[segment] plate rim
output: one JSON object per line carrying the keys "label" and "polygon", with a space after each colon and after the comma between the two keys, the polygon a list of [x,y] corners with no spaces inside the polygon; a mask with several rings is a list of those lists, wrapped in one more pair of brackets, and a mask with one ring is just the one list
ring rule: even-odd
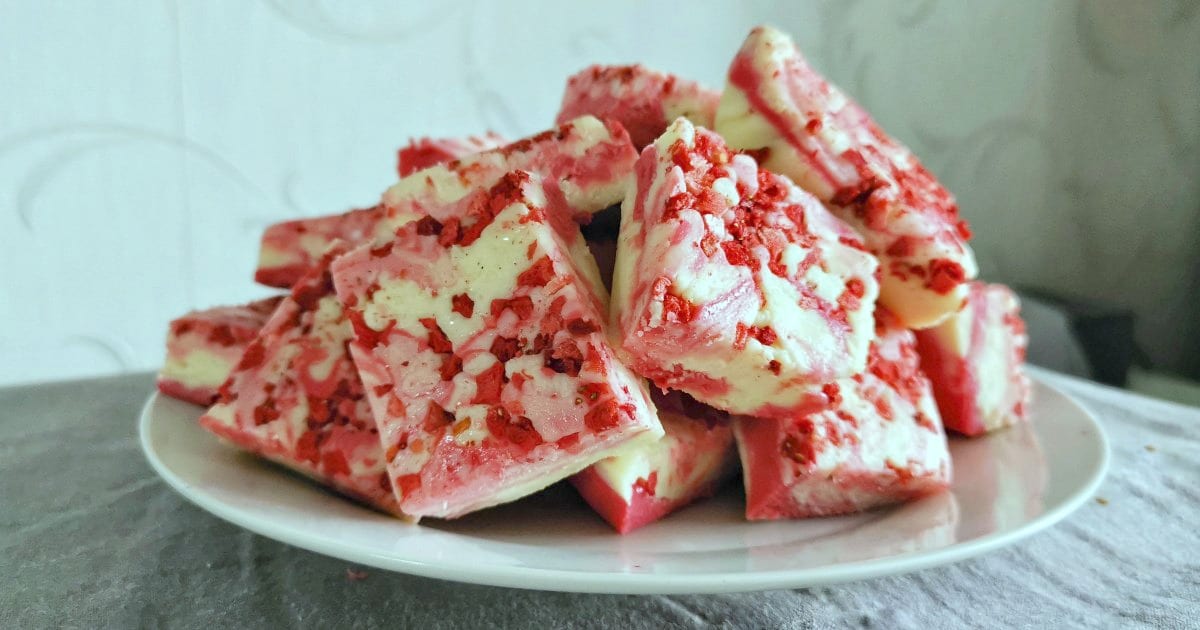
{"label": "plate rim", "polygon": [[421,577],[499,587],[578,593],[651,595],[743,592],[831,585],[919,571],[969,559],[1018,542],[1060,522],[1094,496],[1106,476],[1111,462],[1111,445],[1101,423],[1087,407],[1039,373],[1033,373],[1033,381],[1059,395],[1078,410],[1097,435],[1100,455],[1086,482],[1055,507],[1008,531],[996,532],[936,549],[905,552],[888,556],[815,567],[744,572],[706,572],[682,574],[631,573],[597,573],[556,569],[494,565],[434,563],[369,552],[328,537],[317,536],[230,506],[200,491],[169,468],[152,446],[150,436],[154,405],[166,396],[154,390],[139,411],[138,434],[141,450],[152,468],[169,487],[192,504],[225,521],[269,539],[340,560]]}

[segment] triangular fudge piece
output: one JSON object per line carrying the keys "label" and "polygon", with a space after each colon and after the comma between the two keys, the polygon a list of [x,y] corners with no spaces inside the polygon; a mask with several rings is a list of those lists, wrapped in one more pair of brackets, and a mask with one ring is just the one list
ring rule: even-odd
{"label": "triangular fudge piece", "polygon": [[714,127],[733,148],[753,152],[765,167],[788,176],[828,205],[833,212],[859,230],[871,251],[879,256],[883,273],[880,300],[910,329],[933,326],[959,308],[966,293],[965,283],[976,276],[977,265],[967,242],[971,233],[959,215],[955,200],[909,150],[883,132],[863,109],[813,70],[786,35],[764,25],[752,31],[733,61]]}
{"label": "triangular fudge piece", "polygon": [[319,258],[331,241],[338,238],[354,245],[388,237],[401,225],[453,204],[473,192],[488,188],[510,171],[525,170],[543,176],[547,192],[567,213],[582,222],[590,221],[590,215],[622,200],[637,156],[625,130],[616,123],[604,123],[587,115],[544,132],[495,149],[474,154],[409,174],[385,192],[380,205],[339,215],[289,221],[269,226],[262,237],[256,281],[272,286],[289,286]]}
{"label": "triangular fudge piece", "polygon": [[503,137],[491,131],[482,136],[439,138],[426,137],[412,140],[397,152],[397,174],[402,178],[421,170],[468,156],[472,154],[501,147],[508,142]]}
{"label": "triangular fudge piece", "polygon": [[867,372],[826,385],[831,406],[824,411],[782,419],[736,418],[734,427],[742,464],[747,500],[746,517],[753,520],[823,516],[848,513],[904,501],[942,490],[950,484],[951,464],[947,443],[929,383],[920,370],[913,332],[900,327],[887,312],[879,313],[879,336],[872,344]]}
{"label": "triangular fudge piece", "polygon": [[157,379],[157,387],[163,394],[198,405],[209,406],[216,401],[218,389],[225,381],[247,347],[277,307],[282,298],[278,296],[255,301],[241,306],[226,306],[191,312],[172,321],[169,326],[166,359]]}
{"label": "triangular fudge piece", "polygon": [[248,347],[220,391],[217,403],[200,418],[201,426],[243,448],[320,481],[335,490],[388,513],[400,515],[386,470],[382,445],[357,372],[345,347],[354,334],[333,288],[328,267],[333,257],[346,251],[345,245],[336,242],[309,273],[301,278]]}
{"label": "triangular fudge piece", "polygon": [[642,154],[636,166],[637,188],[624,202],[613,285],[612,316],[624,355],[632,369],[663,388],[682,390],[705,403],[729,412],[758,416],[787,416],[825,402],[820,393],[822,384],[863,370],[873,329],[872,313],[878,289],[875,258],[863,250],[860,238],[812,197],[784,178],[758,168],[751,158],[728,151],[719,136],[680,118]]}
{"label": "triangular fudge piece", "polygon": [[654,141],[677,118],[682,116],[699,126],[712,128],[721,93],[694,82],[638,65],[614,66],[594,65],[568,78],[568,82],[557,121],[563,123],[584,115],[592,115],[598,118],[616,120],[627,130],[634,145],[639,150]]}
{"label": "triangular fudge piece", "polygon": [[1017,296],[1005,285],[972,282],[969,288],[964,308],[936,327],[916,332],[922,367],[933,384],[933,391],[946,428],[970,436],[979,435],[1026,419],[1031,393],[1030,381],[1024,370],[1024,359],[1028,340]]}
{"label": "triangular fudge piece", "polygon": [[450,518],[525,496],[579,471],[638,439],[655,439],[663,434],[643,382],[616,360],[605,334],[605,294],[577,226],[545,194],[533,175],[518,170],[505,176],[490,189],[469,196],[441,219],[427,215],[398,229],[393,240],[364,245],[334,262],[334,281],[356,331],[351,347],[387,448],[388,465],[403,512],[410,515]]}
{"label": "triangular fudge piece", "polygon": [[664,431],[664,438],[625,449],[620,455],[602,460],[571,478],[571,482],[593,509],[620,533],[627,533],[659,519],[695,501],[712,495],[720,485],[736,471],[737,456],[729,416],[677,391],[663,393],[651,390]]}

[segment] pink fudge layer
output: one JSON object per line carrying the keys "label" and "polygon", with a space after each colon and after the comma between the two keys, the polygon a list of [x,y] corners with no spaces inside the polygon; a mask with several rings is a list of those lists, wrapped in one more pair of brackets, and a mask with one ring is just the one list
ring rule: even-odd
{"label": "pink fudge layer", "polygon": [[737,458],[729,415],[702,404],[679,392],[663,394],[653,389],[652,394],[664,431],[664,438],[627,449],[620,455],[603,460],[572,477],[571,482],[594,510],[620,533],[627,533],[657,520],[695,501],[712,495],[718,487],[736,471]]}
{"label": "pink fudge layer", "polygon": [[694,82],[649,69],[641,65],[611,66],[595,65],[569,77],[557,121],[561,123],[589,114],[601,119],[616,120],[626,128],[635,147],[639,149],[653,142],[677,117],[684,116],[695,124],[709,128],[713,125],[721,93]]}
{"label": "pink fudge layer", "polygon": [[769,27],[757,27],[750,34],[730,66],[727,86],[717,113],[715,128],[733,148],[754,153],[765,167],[788,176],[830,206],[831,210],[859,230],[871,251],[880,257],[883,274],[880,301],[912,329],[933,326],[959,308],[966,291],[965,283],[977,274],[975,259],[967,243],[971,231],[959,217],[955,199],[907,149],[880,129],[865,111],[811,68],[787,36]]}
{"label": "pink fudge layer", "polygon": [[922,366],[929,378],[946,428],[970,436],[978,435],[1025,420],[1031,395],[1031,384],[1023,368],[1028,339],[1016,295],[1004,285],[975,282],[970,284],[964,308],[935,328],[918,331],[917,337]]}
{"label": "pink fudge layer", "polygon": [[262,238],[256,280],[271,286],[290,286],[298,276],[311,267],[335,238],[357,245],[369,241],[386,241],[398,227],[431,213],[442,213],[472,192],[488,188],[510,171],[526,170],[545,178],[547,194],[555,199],[557,206],[580,222],[587,222],[592,214],[622,200],[637,156],[627,134],[618,123],[604,123],[587,115],[534,136],[500,147],[420,170],[404,178],[385,192],[380,205],[339,215],[289,221],[268,227]]}
{"label": "pink fudge layer", "polygon": [[215,402],[218,390],[241,357],[247,345],[251,342],[279,304],[281,297],[272,297],[240,306],[218,307],[189,313],[170,322],[166,345],[168,354],[157,379],[157,387],[163,394],[200,405],[208,406]]}
{"label": "pink fudge layer", "polygon": [[631,368],[663,388],[682,390],[702,402],[733,413],[781,418],[824,404],[821,387],[824,383],[859,372],[866,366],[867,348],[874,329],[872,314],[878,290],[876,258],[864,251],[860,238],[812,197],[784,178],[758,168],[750,157],[729,152],[718,136],[681,118],[641,154],[636,166],[636,190],[624,200],[613,285],[612,315],[623,356]]}
{"label": "pink fudge layer", "polygon": [[387,449],[388,466],[402,511],[413,516],[451,518],[527,495],[581,470],[637,439],[655,439],[663,434],[643,381],[616,360],[604,332],[604,292],[579,230],[530,173],[519,171],[506,175],[490,189],[468,196],[442,219],[428,215],[400,228],[391,242],[364,245],[334,262],[334,282],[355,327],[355,341],[350,345]]}
{"label": "pink fudge layer", "polygon": [[482,136],[469,136],[461,138],[426,138],[413,139],[397,152],[397,174],[402,178],[418,171],[487,150],[495,149],[506,144],[506,139],[491,131]]}
{"label": "pink fudge layer", "polygon": [[928,381],[921,373],[913,333],[889,321],[890,316],[881,313],[879,337],[872,344],[867,372],[826,385],[831,407],[823,411],[780,420],[737,417],[734,428],[740,454],[747,497],[746,516],[751,520],[812,517],[850,513],[935,493],[949,486],[951,465],[946,439]]}
{"label": "pink fudge layer", "polygon": [[248,347],[221,390],[217,401],[199,420],[202,427],[240,447],[302,473],[343,494],[385,512],[401,516],[386,472],[383,448],[357,372],[345,348],[354,333],[333,290],[327,264],[346,248],[337,242],[312,271],[301,278]]}

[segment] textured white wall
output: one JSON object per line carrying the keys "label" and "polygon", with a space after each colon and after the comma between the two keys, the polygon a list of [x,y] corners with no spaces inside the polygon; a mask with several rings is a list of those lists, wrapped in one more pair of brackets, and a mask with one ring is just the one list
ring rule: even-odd
{"label": "textured white wall", "polygon": [[1200,2],[937,1],[883,2],[602,2],[589,7],[560,2],[356,3],[280,0],[167,2],[25,2],[0,9],[0,384],[155,368],[167,319],[190,308],[245,300],[266,293],[250,281],[260,229],[272,221],[371,203],[393,179],[393,150],[410,135],[471,133],[490,128],[513,137],[545,128],[553,118],[565,76],[591,62],[641,62],[719,85],[729,58],[751,26],[765,20],[791,31],[815,64],[863,102],[955,189],[978,235],[976,245],[984,272],[997,279],[1115,300],[1140,309],[1140,340],[1157,360],[1180,367],[1200,354],[1194,307],[1200,288]]}

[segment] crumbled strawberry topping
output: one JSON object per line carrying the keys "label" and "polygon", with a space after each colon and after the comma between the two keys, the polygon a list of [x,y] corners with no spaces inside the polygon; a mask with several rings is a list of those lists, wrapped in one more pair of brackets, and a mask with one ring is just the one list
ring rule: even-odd
{"label": "crumbled strawberry topping", "polygon": [[465,293],[462,293],[452,296],[451,300],[452,304],[452,310],[467,318],[472,318],[474,310],[474,301]]}

